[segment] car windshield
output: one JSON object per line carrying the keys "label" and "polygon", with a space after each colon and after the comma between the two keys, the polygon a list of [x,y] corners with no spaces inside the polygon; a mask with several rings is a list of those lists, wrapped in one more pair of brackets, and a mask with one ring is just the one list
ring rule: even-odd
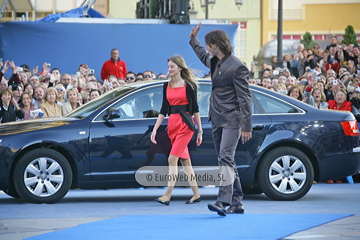
{"label": "car windshield", "polygon": [[125,86],[116,89],[104,94],[93,100],[80,107],[66,115],[65,114],[66,117],[77,118],[84,118],[86,117],[104,105],[105,105],[111,102],[115,99],[125,94],[130,91],[131,91],[136,87],[134,86]]}

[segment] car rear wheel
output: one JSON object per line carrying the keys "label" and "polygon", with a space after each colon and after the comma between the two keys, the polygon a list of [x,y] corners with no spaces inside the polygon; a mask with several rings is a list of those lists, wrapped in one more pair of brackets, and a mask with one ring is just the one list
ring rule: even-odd
{"label": "car rear wheel", "polygon": [[281,147],[271,151],[265,155],[260,164],[258,174],[259,185],[265,194],[269,197],[275,200],[296,200],[302,198],[310,189],[312,185],[314,177],[314,170],[310,160],[303,152],[295,148],[289,147]]}
{"label": "car rear wheel", "polygon": [[64,156],[55,150],[42,148],[40,149],[32,150],[21,157],[14,170],[14,183],[17,193],[24,199],[33,203],[54,203],[62,199],[70,189],[72,178],[71,166]]}

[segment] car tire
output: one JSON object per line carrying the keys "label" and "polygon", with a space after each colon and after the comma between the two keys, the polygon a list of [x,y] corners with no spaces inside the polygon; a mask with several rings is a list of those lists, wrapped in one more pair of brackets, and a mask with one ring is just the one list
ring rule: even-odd
{"label": "car tire", "polygon": [[259,187],[252,187],[252,188],[245,186],[243,186],[242,189],[243,193],[246,194],[262,194],[263,192],[261,188]]}
{"label": "car tire", "polygon": [[258,171],[258,176],[259,186],[268,197],[275,200],[284,200],[288,201],[300,199],[310,190],[314,179],[314,170],[310,160],[303,152],[295,148],[289,147],[281,147],[268,152],[262,159]]}
{"label": "car tire", "polygon": [[17,193],[14,187],[10,187],[10,188],[4,191],[8,196],[15,198],[20,198],[19,194]]}
{"label": "car tire", "polygon": [[55,150],[42,148],[40,149],[32,150],[21,157],[16,165],[14,172],[14,186],[20,197],[32,203],[54,203],[62,199],[66,195],[70,188],[72,181],[72,172],[70,164],[64,156]]}

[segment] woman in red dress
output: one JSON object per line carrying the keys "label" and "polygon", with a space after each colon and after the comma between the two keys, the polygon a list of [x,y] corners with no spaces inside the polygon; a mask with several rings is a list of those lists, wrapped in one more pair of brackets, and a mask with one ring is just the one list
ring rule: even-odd
{"label": "woman in red dress", "polygon": [[[195,176],[193,171],[188,149],[188,145],[194,133],[194,128],[192,120],[190,116],[194,115],[198,127],[196,143],[199,147],[202,141],[202,129],[197,100],[197,90],[198,86],[194,79],[194,74],[188,69],[184,60],[181,56],[176,55],[168,59],[168,72],[170,76],[170,81],[164,84],[163,101],[161,110],[151,136],[151,141],[156,144],[157,143],[155,139],[157,130],[163,121],[166,115],[169,115],[168,124],[168,133],[172,146],[168,160],[169,166],[169,176],[177,176],[178,172],[178,161],[180,160],[194,195],[190,200],[186,201],[186,204],[191,204],[202,201],[201,199],[196,181],[190,176]],[[161,198],[155,198],[156,201],[162,204],[169,205],[172,192],[176,182],[175,177],[169,179],[166,192]]]}

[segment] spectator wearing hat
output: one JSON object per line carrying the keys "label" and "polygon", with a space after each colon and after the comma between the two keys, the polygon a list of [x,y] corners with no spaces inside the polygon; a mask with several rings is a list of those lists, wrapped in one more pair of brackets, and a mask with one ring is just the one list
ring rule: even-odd
{"label": "spectator wearing hat", "polygon": [[28,69],[26,70],[30,70],[30,69],[29,65],[25,64],[21,64],[23,65],[19,66],[23,68],[23,70]]}
{"label": "spectator wearing hat", "polygon": [[126,79],[127,69],[126,64],[124,61],[120,60],[119,53],[120,52],[116,49],[112,49],[111,52],[111,59],[105,62],[102,67],[101,72],[101,79],[103,80],[107,79],[110,75],[113,75],[117,77],[115,78],[121,78]]}

